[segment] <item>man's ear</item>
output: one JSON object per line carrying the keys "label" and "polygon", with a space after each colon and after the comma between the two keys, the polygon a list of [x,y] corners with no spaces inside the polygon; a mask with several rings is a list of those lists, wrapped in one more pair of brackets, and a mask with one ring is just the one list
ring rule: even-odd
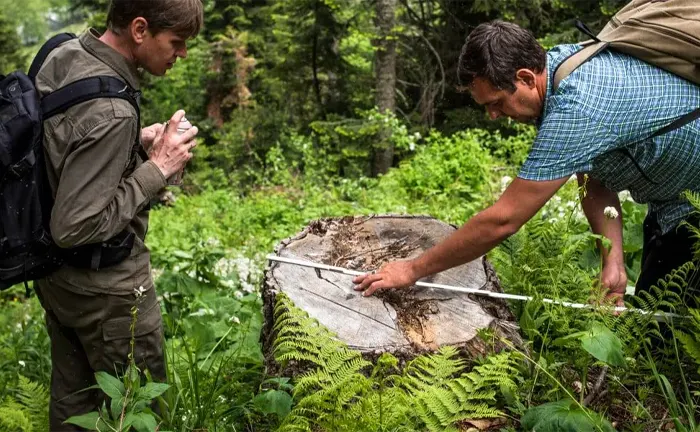
{"label": "man's ear", "polygon": [[145,18],[141,17],[137,17],[131,22],[130,27],[129,26],[132,39],[138,46],[143,43],[146,37],[146,34],[148,30],[148,23]]}
{"label": "man's ear", "polygon": [[516,79],[522,82],[531,89],[536,87],[537,83],[537,74],[532,71],[533,70],[527,69],[521,69],[516,72]]}

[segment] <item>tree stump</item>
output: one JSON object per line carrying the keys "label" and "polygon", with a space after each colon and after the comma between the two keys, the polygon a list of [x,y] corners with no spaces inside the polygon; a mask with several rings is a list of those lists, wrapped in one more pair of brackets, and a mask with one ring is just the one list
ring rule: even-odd
{"label": "tree stump", "polygon": [[[520,345],[518,329],[504,300],[433,288],[415,287],[402,290],[382,291],[371,297],[364,297],[353,289],[352,276],[290,264],[271,262],[267,268],[263,290],[265,321],[262,337],[264,353],[270,364],[274,304],[277,293],[285,293],[296,305],[336,334],[339,339],[371,359],[387,351],[405,361],[427,351],[433,351],[444,345],[456,346],[472,356],[486,352],[486,343],[476,335],[479,330],[490,329]],[[436,244],[454,231],[454,227],[428,216],[382,216],[324,219],[312,222],[298,235],[282,242],[275,250],[279,256],[316,262],[361,271],[371,271],[390,261],[415,257]],[[496,291],[500,291],[499,282],[491,265],[483,258],[424,279],[427,282]]]}

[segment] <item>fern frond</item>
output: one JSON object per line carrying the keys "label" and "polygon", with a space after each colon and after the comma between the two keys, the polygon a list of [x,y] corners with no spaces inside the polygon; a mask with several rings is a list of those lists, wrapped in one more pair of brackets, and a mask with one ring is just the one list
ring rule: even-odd
{"label": "fern frond", "polygon": [[0,432],[33,432],[32,424],[29,415],[23,407],[15,402],[7,400],[0,407]]}
{"label": "fern frond", "polygon": [[688,312],[690,317],[684,329],[674,332],[684,350],[689,357],[698,367],[697,373],[700,374],[700,309],[690,309]]}

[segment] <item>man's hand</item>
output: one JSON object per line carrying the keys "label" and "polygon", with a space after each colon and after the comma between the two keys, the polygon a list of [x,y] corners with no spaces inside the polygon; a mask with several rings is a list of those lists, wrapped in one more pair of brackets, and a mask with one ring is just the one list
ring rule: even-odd
{"label": "man's hand", "polygon": [[195,126],[180,135],[177,131],[178,125],[186,113],[182,110],[178,110],[169,121],[166,127],[161,129],[157,134],[149,151],[149,158],[161,171],[166,179],[183,169],[192,156],[191,149],[196,146],[195,138],[199,129]]}
{"label": "man's hand", "polygon": [[141,142],[144,149],[149,152],[152,145],[157,135],[162,132],[166,125],[161,123],[157,123],[147,127],[141,129]]}
{"label": "man's hand", "polygon": [[406,288],[414,284],[419,279],[417,278],[411,261],[395,261],[383,265],[378,272],[359,276],[354,279],[353,283],[358,284],[354,289],[357,291],[364,291],[362,296],[371,296],[375,291],[396,288]]}
{"label": "man's hand", "polygon": [[624,296],[626,292],[627,284],[628,279],[624,265],[616,264],[608,264],[604,266],[600,276],[601,278],[602,289],[607,290],[606,300],[611,301],[616,306],[624,306]]}

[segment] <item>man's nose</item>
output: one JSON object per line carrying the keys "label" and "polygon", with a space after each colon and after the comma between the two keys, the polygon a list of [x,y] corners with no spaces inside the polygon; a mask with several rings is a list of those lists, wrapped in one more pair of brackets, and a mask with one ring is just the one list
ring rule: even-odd
{"label": "man's nose", "polygon": [[187,47],[184,47],[176,52],[176,55],[181,58],[187,58]]}

